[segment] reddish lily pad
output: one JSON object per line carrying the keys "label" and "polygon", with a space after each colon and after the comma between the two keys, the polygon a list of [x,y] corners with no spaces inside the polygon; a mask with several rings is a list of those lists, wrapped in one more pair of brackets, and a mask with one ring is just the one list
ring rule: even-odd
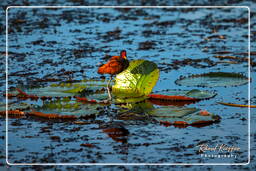
{"label": "reddish lily pad", "polygon": [[213,97],[217,95],[215,92],[206,91],[194,89],[189,91],[187,90],[165,90],[156,92],[156,94],[152,94],[148,95],[149,99],[153,104],[160,105],[166,105],[183,106],[187,104],[195,103],[196,102],[202,100],[208,99]]}

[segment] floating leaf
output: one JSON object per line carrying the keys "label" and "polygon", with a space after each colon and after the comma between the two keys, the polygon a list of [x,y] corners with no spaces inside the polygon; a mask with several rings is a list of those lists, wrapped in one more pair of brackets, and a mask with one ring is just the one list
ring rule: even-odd
{"label": "floating leaf", "polygon": [[215,92],[205,91],[194,89],[189,91],[187,90],[164,90],[156,92],[156,94],[152,94],[148,95],[149,99],[153,104],[162,105],[166,105],[183,106],[187,104],[195,103],[196,102],[200,100],[208,99],[213,97],[217,94]]}
{"label": "floating leaf", "polygon": [[[24,112],[20,110],[8,110],[7,112],[9,117],[9,115],[12,115],[21,116],[25,115],[25,112]],[[0,115],[2,116],[6,116],[6,111],[0,111]]]}
{"label": "floating leaf", "polygon": [[192,89],[194,90],[191,90],[185,93],[186,96],[189,97],[199,99],[201,100],[208,99],[215,97],[217,94],[216,92],[205,91],[196,89]]}
{"label": "floating leaf", "polygon": [[183,77],[175,81],[176,84],[186,86],[191,86],[208,87],[227,86],[237,86],[242,85],[248,83],[249,79],[245,76],[241,74],[237,73],[216,72],[215,72],[212,72],[208,73],[196,75],[194,75],[187,77]]}
{"label": "floating leaf", "polygon": [[48,113],[38,112],[34,110],[31,112],[29,112],[30,117],[31,116],[34,116],[42,118],[51,119],[70,119],[68,120],[73,119],[77,119],[77,117],[73,115],[63,115],[52,113]]}
{"label": "floating leaf", "polygon": [[171,117],[172,119],[173,117],[173,121],[180,120],[180,118],[183,118],[188,115],[192,114],[196,112],[198,112],[201,110],[194,108],[177,107],[164,106],[163,106],[156,108],[148,113],[154,117],[161,118],[161,120],[167,120],[164,118],[167,118],[169,122]]}
{"label": "floating leaf", "polygon": [[[23,111],[31,108],[33,105],[27,103],[21,102],[10,102],[12,103],[8,103],[8,110],[19,110]],[[0,111],[5,111],[6,109],[6,104],[4,103],[0,103]]]}
{"label": "floating leaf", "polygon": [[154,106],[148,101],[143,101],[145,102],[135,103],[131,103],[119,105],[117,106],[119,107],[118,112],[117,118],[121,120],[147,120],[149,117],[147,113],[149,111],[154,109]]}
{"label": "floating leaf", "polygon": [[35,111],[40,112],[47,114],[67,115],[72,115],[78,117],[88,116],[97,115],[103,107],[102,105],[98,104],[83,104],[82,102],[78,102],[73,100],[68,100],[70,101],[60,99],[58,100],[46,102],[41,106],[38,106],[34,107]]}
{"label": "floating leaf", "polygon": [[[12,103],[8,103],[8,116],[25,116],[25,111],[28,111],[32,106],[31,104],[20,102],[21,103],[17,102],[10,102]],[[0,103],[0,115],[2,116],[6,116],[6,104],[4,103]]]}
{"label": "floating leaf", "polygon": [[117,118],[121,120],[149,120],[154,119],[158,121],[162,124],[166,126],[173,125],[198,126],[198,125],[203,126],[209,125],[209,124],[220,121],[220,117],[218,115],[214,115],[209,112],[205,110],[201,110],[196,108],[191,108],[172,106],[154,106],[148,101],[143,102],[131,104],[121,105],[118,113]]}
{"label": "floating leaf", "polygon": [[237,107],[246,107],[249,108],[247,107],[252,108],[256,108],[256,105],[249,105],[235,104],[231,103],[217,102],[220,104],[228,106]]}
{"label": "floating leaf", "polygon": [[194,108],[177,107],[171,106],[163,106],[156,108],[149,112],[156,120],[163,122],[167,122],[173,125],[187,125],[209,124],[220,121],[220,117],[218,115],[214,115],[208,112],[204,111],[203,112],[198,109]]}
{"label": "floating leaf", "polygon": [[151,98],[147,100],[149,101],[153,104],[155,105],[166,106],[183,106],[195,103],[197,101],[192,101],[186,100],[188,101],[184,101],[170,100],[172,101],[158,99],[154,99]]}
{"label": "floating leaf", "polygon": [[32,88],[26,89],[28,88],[23,88],[12,91],[9,92],[10,95],[15,96],[20,95],[18,96],[23,97],[37,100],[39,98],[45,97],[46,99],[50,97],[70,97],[78,95],[86,95],[97,93],[100,91],[105,91],[106,84],[105,81],[97,80],[84,80],[80,82],[70,83],[65,83],[53,84],[49,86],[44,87]]}
{"label": "floating leaf", "polygon": [[129,63],[129,67],[127,69],[116,76],[115,84],[112,86],[112,90],[113,94],[119,98],[134,97],[140,97],[145,96],[151,93],[152,90],[158,80],[159,76],[159,69],[158,69],[156,64],[152,62],[144,60],[134,60]]}
{"label": "floating leaf", "polygon": [[[208,91],[195,89],[189,90],[171,89],[166,89],[168,90],[164,90],[155,92],[155,94],[158,94],[170,96],[175,96],[173,97],[177,96],[177,100],[182,100],[182,97],[180,99],[179,96],[182,96],[183,96],[196,99],[198,100],[202,100],[211,98],[217,95],[217,93],[212,91]],[[171,97],[170,100],[172,100],[173,99]],[[174,98],[173,98],[174,101],[176,99]],[[189,100],[188,98],[187,100]]]}
{"label": "floating leaf", "polygon": [[183,96],[171,96],[167,95],[155,94],[151,94],[147,96],[151,99],[165,100],[172,101],[196,101],[199,99]]}

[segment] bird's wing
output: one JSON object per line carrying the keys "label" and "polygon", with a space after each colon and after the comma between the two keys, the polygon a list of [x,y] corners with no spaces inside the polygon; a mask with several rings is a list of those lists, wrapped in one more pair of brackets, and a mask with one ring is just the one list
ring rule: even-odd
{"label": "bird's wing", "polygon": [[120,62],[116,60],[112,60],[108,63],[109,65],[109,67],[118,67],[122,65],[121,62]]}
{"label": "bird's wing", "polygon": [[110,61],[113,60],[117,60],[121,57],[117,56],[112,56],[110,60]]}

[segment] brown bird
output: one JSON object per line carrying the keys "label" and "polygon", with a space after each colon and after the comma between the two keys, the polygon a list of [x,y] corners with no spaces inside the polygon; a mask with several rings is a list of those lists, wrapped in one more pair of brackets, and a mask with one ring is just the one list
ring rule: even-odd
{"label": "brown bird", "polygon": [[110,100],[112,99],[109,88],[109,85],[112,79],[112,76],[120,73],[124,70],[129,66],[129,63],[126,56],[126,52],[127,51],[123,50],[120,52],[120,56],[115,56],[111,57],[111,59],[105,64],[104,64],[98,68],[98,73],[101,74],[110,74],[110,80],[108,81],[107,88],[109,99]]}

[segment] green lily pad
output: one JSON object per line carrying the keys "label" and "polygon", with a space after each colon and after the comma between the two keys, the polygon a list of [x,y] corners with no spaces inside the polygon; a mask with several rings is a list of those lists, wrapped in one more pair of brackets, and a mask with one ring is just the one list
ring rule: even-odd
{"label": "green lily pad", "polygon": [[[93,94],[97,94],[98,92],[103,91],[104,92],[106,88],[106,84],[107,84],[104,79],[102,82],[101,80],[82,80],[84,81],[73,83],[65,83],[53,84],[49,86],[44,87],[32,88],[26,89],[28,88],[21,88],[22,90],[23,91],[29,95],[34,95],[40,97],[44,96],[49,97],[70,97],[79,95],[86,96]],[[19,93],[15,90],[13,91],[9,91],[10,95],[11,94],[17,95]]]}
{"label": "green lily pad", "polygon": [[161,118],[161,120],[166,120],[165,118],[169,118],[167,119],[168,120],[171,118],[173,118],[173,120],[180,120],[180,118],[184,118],[184,117],[194,113],[197,112],[201,111],[200,110],[195,108],[176,107],[172,106],[163,106],[156,108],[148,113],[151,114],[149,115],[159,118]]}
{"label": "green lily pad", "polygon": [[74,100],[60,100],[60,99],[58,100],[45,102],[42,106],[38,106],[34,107],[34,110],[38,112],[42,112],[46,114],[53,114],[51,113],[62,115],[73,115],[79,117],[81,116],[96,115],[102,110],[103,110],[103,106],[98,104],[84,104],[80,102],[78,102]]}
{"label": "green lily pad", "polygon": [[[24,111],[30,109],[32,106],[33,108],[33,105],[28,103],[22,102],[14,102],[16,103],[12,102],[14,103],[9,103],[8,106],[8,110],[19,110]],[[5,111],[6,109],[6,104],[4,103],[0,103],[0,111]]]}
{"label": "green lily pad", "polygon": [[147,101],[143,101],[145,102],[135,103],[130,103],[119,105],[117,105],[118,109],[118,113],[117,118],[121,120],[144,120],[144,121],[149,119],[151,117],[149,116],[148,116],[147,112],[154,109],[154,108],[153,104]]}
{"label": "green lily pad", "polygon": [[183,77],[175,81],[176,84],[178,85],[189,86],[208,87],[228,86],[237,86],[247,84],[249,80],[250,79],[241,74],[237,73],[218,72],[211,72],[209,73],[201,74],[197,75],[193,75],[188,77]]}
{"label": "green lily pad", "polygon": [[145,101],[140,103],[127,104],[118,106],[119,108],[117,118],[121,120],[150,120],[154,119],[160,122],[162,121],[166,121],[171,124],[176,124],[176,122],[179,122],[183,124],[185,123],[188,125],[193,125],[208,124],[220,121],[220,117],[217,115],[215,115],[206,111],[201,110],[197,108],[178,107],[176,106],[158,106],[152,105],[149,101]]}
{"label": "green lily pad", "polygon": [[148,113],[157,120],[160,121],[167,121],[171,123],[179,122],[183,122],[188,124],[205,123],[211,123],[216,122],[220,120],[220,117],[211,113],[207,112],[207,115],[203,115],[201,114],[201,110],[196,108],[177,107],[173,106],[163,106],[156,108]]}
{"label": "green lily pad", "polygon": [[127,69],[116,76],[115,83],[112,87],[112,91],[114,95],[120,98],[135,97],[141,97],[150,94],[153,88],[157,82],[159,77],[159,69],[158,69],[156,64],[152,62],[145,60],[134,60],[129,63],[129,67]]}
{"label": "green lily pad", "polygon": [[202,100],[205,99],[209,99],[214,97],[218,94],[215,92],[206,91],[202,90],[194,89],[192,90],[191,90],[185,93],[185,97],[186,96]]}

